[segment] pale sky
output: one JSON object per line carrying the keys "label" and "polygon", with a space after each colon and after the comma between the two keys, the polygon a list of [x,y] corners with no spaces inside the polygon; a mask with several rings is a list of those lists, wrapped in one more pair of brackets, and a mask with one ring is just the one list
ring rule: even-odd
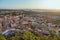
{"label": "pale sky", "polygon": [[60,0],[0,0],[0,9],[60,9]]}

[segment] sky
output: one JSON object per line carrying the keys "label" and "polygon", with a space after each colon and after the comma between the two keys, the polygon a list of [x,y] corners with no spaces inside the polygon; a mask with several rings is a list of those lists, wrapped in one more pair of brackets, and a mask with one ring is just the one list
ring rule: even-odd
{"label": "sky", "polygon": [[60,0],[0,0],[0,9],[60,9]]}

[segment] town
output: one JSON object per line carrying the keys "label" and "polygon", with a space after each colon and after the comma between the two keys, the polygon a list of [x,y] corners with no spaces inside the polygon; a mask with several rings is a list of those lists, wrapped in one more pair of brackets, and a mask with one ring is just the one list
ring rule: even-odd
{"label": "town", "polygon": [[[59,27],[60,27],[60,25],[58,24],[59,21],[56,21],[59,20],[60,16],[46,16],[46,15],[40,15],[40,14],[38,14],[34,16],[34,15],[32,16],[31,14],[30,16],[25,15],[26,13],[24,14],[24,11],[17,11],[15,10],[15,11],[2,11],[0,12],[1,15],[0,15],[0,33],[4,34],[5,31],[8,30],[11,31],[11,30],[16,32],[23,32],[23,31],[32,31],[32,32],[37,32],[38,33],[39,32],[43,33],[43,34],[48,34],[49,33],[48,30],[55,30],[56,31],[56,30],[59,30],[60,28]],[[10,12],[11,14],[9,14]],[[13,14],[13,13],[15,13]],[[6,14],[5,14],[6,13]],[[8,13],[8,14],[7,13]],[[14,15],[15,14],[15,15]]]}
{"label": "town", "polygon": [[26,12],[23,10],[18,11],[16,10],[8,10],[10,11],[5,10],[4,11],[0,11],[0,34],[7,36],[15,33],[19,34],[24,32],[27,31],[39,34],[48,35],[49,35],[49,30],[53,30],[56,31],[56,34],[60,35],[60,24],[58,23],[60,23],[59,19],[60,21],[60,16],[49,16],[40,14],[32,15],[33,14],[27,15]]}

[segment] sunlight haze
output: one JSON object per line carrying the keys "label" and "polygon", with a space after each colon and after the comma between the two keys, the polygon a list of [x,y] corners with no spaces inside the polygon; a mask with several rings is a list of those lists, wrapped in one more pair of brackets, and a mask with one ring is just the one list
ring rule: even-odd
{"label": "sunlight haze", "polygon": [[60,9],[60,0],[0,0],[0,9]]}

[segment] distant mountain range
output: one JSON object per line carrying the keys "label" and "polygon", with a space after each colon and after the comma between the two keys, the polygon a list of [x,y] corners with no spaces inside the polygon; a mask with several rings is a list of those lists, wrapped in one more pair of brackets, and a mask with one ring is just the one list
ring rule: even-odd
{"label": "distant mountain range", "polygon": [[21,10],[30,11],[41,12],[60,12],[60,10],[54,10],[42,9],[0,9],[1,10]]}
{"label": "distant mountain range", "polygon": [[[36,13],[44,14],[44,15],[51,15],[52,17],[53,15],[59,15],[60,16],[60,11],[59,10],[45,10],[45,9],[24,9],[25,11],[30,11],[30,12],[32,11],[32,12],[34,12],[35,15]],[[37,12],[35,13],[35,12]],[[28,13],[29,14],[29,13]]]}
{"label": "distant mountain range", "polygon": [[58,10],[52,10],[40,9],[0,9],[0,11],[6,11],[4,10],[10,11],[8,10],[12,11],[10,10],[21,11],[25,11],[27,15],[28,14],[39,14],[50,15],[59,15],[60,17],[60,11]]}
{"label": "distant mountain range", "polygon": [[60,10],[53,10],[41,9],[22,9],[26,11],[30,11],[41,12],[60,12]]}

